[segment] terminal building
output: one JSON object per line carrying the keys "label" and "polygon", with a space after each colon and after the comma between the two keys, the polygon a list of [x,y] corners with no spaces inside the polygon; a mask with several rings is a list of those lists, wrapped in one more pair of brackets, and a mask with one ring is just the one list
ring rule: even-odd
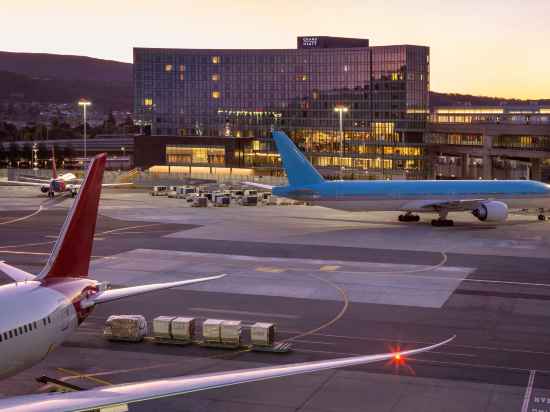
{"label": "terminal building", "polygon": [[458,107],[439,107],[433,109],[427,127],[425,138],[428,160],[430,165],[431,177],[443,179],[530,179],[549,181],[550,172],[550,108],[513,105],[515,106],[479,107],[472,106]]}
{"label": "terminal building", "polygon": [[[342,166],[349,178],[423,178],[428,172],[423,141],[429,109],[429,47],[408,45],[390,46],[370,46],[369,40],[317,36],[297,37],[297,49],[231,50],[162,49],[134,48],[134,120],[142,129],[144,135],[136,140],[135,160],[137,165],[144,167],[155,165],[188,166],[217,166],[251,168],[257,173],[277,175],[282,174],[280,160],[270,134],[274,127],[286,131],[312,162],[327,177],[337,176]],[[340,133],[339,117],[342,113],[343,140]]]}

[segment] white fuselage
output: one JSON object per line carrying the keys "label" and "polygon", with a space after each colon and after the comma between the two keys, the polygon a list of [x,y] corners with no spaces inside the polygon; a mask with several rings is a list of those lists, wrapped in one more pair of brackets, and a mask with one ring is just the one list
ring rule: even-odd
{"label": "white fuselage", "polygon": [[[0,286],[0,379],[13,375],[38,363],[53,349],[67,339],[77,328],[79,324],[79,316],[75,308],[73,297],[75,291],[82,287],[82,282],[76,281],[66,289],[64,294],[58,286],[44,286],[38,281],[27,281]],[[86,286],[91,281],[85,281]]]}

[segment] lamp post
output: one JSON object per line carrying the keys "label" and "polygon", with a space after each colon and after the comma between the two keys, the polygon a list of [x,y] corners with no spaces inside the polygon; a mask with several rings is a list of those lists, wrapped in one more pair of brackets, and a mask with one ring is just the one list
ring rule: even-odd
{"label": "lamp post", "polygon": [[121,162],[121,168],[122,170],[123,166],[122,162],[125,162],[125,151],[126,149],[123,145],[121,148],[122,155]]}
{"label": "lamp post", "polygon": [[343,146],[344,142],[343,123],[343,113],[347,113],[349,109],[345,106],[336,106],[333,110],[339,114],[339,119],[340,141],[340,170],[339,172],[340,176],[340,180],[343,180],[343,172],[344,168],[343,161]]}
{"label": "lamp post", "polygon": [[33,165],[33,170],[38,170],[38,148],[36,143],[34,143],[32,147],[33,159],[32,163]]}
{"label": "lamp post", "polygon": [[87,145],[86,140],[87,136],[86,115],[86,111],[87,107],[91,105],[91,102],[84,99],[81,99],[77,104],[83,108],[83,128],[84,150],[84,165],[83,163],[84,168],[86,168],[87,156]]}

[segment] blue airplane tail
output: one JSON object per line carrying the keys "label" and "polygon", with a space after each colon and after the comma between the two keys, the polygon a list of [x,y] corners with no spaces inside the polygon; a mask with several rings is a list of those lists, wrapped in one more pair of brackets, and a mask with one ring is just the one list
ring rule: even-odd
{"label": "blue airplane tail", "polygon": [[281,157],[289,182],[290,186],[297,186],[315,184],[324,182],[324,179],[285,133],[281,131],[276,131],[272,134]]}

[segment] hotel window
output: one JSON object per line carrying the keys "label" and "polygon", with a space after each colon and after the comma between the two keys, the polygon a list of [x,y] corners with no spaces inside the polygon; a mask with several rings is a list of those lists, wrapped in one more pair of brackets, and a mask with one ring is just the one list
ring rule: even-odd
{"label": "hotel window", "polygon": [[164,67],[165,72],[171,72],[173,68],[172,64],[166,64]]}
{"label": "hotel window", "polygon": [[217,99],[221,98],[220,97],[220,92],[218,91],[213,91],[212,94],[212,98]]}
{"label": "hotel window", "polygon": [[144,105],[147,106],[151,106],[153,105],[153,101],[152,98],[145,98],[144,101]]}
{"label": "hotel window", "polygon": [[211,60],[213,64],[219,64],[221,60],[220,56],[212,56]]}
{"label": "hotel window", "polygon": [[220,79],[220,74],[212,74],[211,78],[213,82],[214,81],[219,81]]}

